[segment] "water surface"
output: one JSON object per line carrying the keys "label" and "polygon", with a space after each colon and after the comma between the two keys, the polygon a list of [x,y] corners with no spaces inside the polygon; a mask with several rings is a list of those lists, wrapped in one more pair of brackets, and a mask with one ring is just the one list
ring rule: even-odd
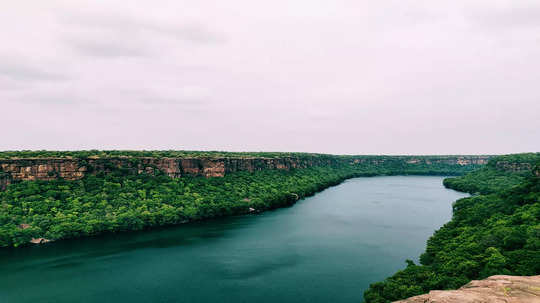
{"label": "water surface", "polygon": [[56,242],[39,247],[0,251],[0,302],[100,302],[280,302],[362,302],[362,292],[372,283],[380,280],[404,267],[406,258],[415,260],[424,249],[427,238],[438,228],[451,218],[451,202],[466,195],[442,187],[442,177],[393,176],[352,179],[298,202],[295,206],[255,215],[236,217],[184,225],[165,229]]}

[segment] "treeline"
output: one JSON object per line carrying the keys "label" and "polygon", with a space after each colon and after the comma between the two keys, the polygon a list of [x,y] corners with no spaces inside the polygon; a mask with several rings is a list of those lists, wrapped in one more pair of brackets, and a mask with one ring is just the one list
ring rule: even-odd
{"label": "treeline", "polygon": [[[453,219],[441,228],[428,240],[426,251],[420,257],[420,266],[407,259],[407,267],[381,282],[372,284],[364,294],[365,301],[369,303],[390,302],[425,293],[435,289],[453,289],[458,288],[474,279],[480,279],[497,274],[520,275],[540,275],[540,179],[537,175],[540,163],[540,154],[524,154],[493,158],[487,166],[462,177],[446,179],[444,184],[448,187],[476,194],[468,198],[460,199],[453,204]],[[499,161],[519,161],[529,163],[535,172],[519,172],[500,170],[493,164]]]}
{"label": "treeline", "polygon": [[277,158],[292,157],[302,159],[320,158],[323,159],[340,159],[344,160],[363,159],[380,162],[389,161],[401,161],[411,158],[415,158],[429,160],[433,161],[449,159],[453,159],[463,156],[455,155],[448,155],[444,156],[436,155],[412,156],[363,155],[338,155],[314,153],[292,152],[237,152],[215,151],[199,151],[177,150],[90,150],[68,151],[38,150],[22,150],[20,151],[0,151],[0,159],[40,158],[100,158],[123,157],[129,157],[180,158],[184,157],[191,158],[225,158],[229,157],[236,158],[262,157],[267,158]]}
{"label": "treeline", "polygon": [[292,157],[300,158],[321,157],[338,157],[333,155],[309,153],[266,152],[236,152],[214,151],[197,151],[175,150],[144,150],[140,151],[132,150],[92,150],[70,151],[32,150],[23,150],[21,151],[0,151],[0,159],[27,158],[86,158],[93,157],[100,158],[123,157],[151,157],[160,158],[169,157],[174,158],[178,157],[197,158],[212,158],[235,157],[243,158],[246,157],[264,157],[269,158]]}
{"label": "treeline", "polygon": [[475,170],[482,167],[483,165],[474,164],[466,165],[462,165],[450,164],[444,161],[436,162],[435,159],[445,159],[443,158],[427,158],[427,156],[418,157],[421,159],[424,157],[431,160],[429,164],[424,161],[421,161],[417,163],[408,163],[403,157],[397,156],[366,156],[366,163],[358,163],[354,165],[357,169],[365,174],[374,176],[379,175],[427,175],[450,176],[459,176]]}

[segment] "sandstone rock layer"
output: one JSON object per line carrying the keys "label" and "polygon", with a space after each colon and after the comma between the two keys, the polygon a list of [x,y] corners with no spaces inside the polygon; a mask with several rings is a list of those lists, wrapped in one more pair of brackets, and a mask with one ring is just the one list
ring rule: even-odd
{"label": "sandstone rock layer", "polygon": [[9,184],[14,181],[31,180],[50,180],[61,178],[68,180],[77,180],[90,173],[95,174],[101,172],[107,173],[117,169],[122,169],[129,173],[136,174],[145,173],[154,174],[158,171],[162,172],[171,177],[176,178],[187,176],[221,177],[229,173],[241,171],[255,171],[269,169],[289,170],[295,168],[306,168],[316,166],[359,165],[365,164],[372,165],[384,165],[398,161],[406,165],[430,165],[437,164],[462,166],[473,165],[482,165],[487,163],[489,156],[436,156],[432,157],[406,156],[397,156],[321,157],[314,156],[301,158],[293,157],[269,158],[260,157],[224,158],[164,158],[142,157],[76,158],[34,158],[0,159],[0,189],[4,189]]}
{"label": "sandstone rock layer", "polygon": [[540,276],[518,276],[496,275],[487,278],[483,280],[474,280],[457,290],[453,290],[439,291],[440,290],[431,291],[427,294],[417,296],[395,302],[406,303],[540,303]]}

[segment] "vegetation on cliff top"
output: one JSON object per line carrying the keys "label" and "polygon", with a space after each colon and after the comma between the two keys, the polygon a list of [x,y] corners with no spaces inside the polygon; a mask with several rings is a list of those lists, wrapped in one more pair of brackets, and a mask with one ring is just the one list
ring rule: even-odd
{"label": "vegetation on cliff top", "polygon": [[[37,158],[87,158],[91,157],[98,158],[125,157],[149,157],[162,158],[166,157],[173,158],[246,158],[254,157],[275,158],[289,157],[302,158],[310,158],[317,157],[322,158],[345,159],[362,157],[362,158],[379,160],[391,158],[403,158],[412,156],[391,156],[369,155],[356,156],[354,155],[337,155],[313,153],[291,152],[236,152],[214,151],[197,151],[175,150],[145,150],[141,151],[131,150],[85,150],[77,151],[23,150],[21,151],[0,151],[0,159]],[[453,158],[457,157],[456,155],[438,156],[432,156],[426,155],[424,156],[413,156],[419,158],[440,159]]]}
{"label": "vegetation on cliff top", "polygon": [[408,259],[407,267],[381,282],[372,284],[364,294],[365,302],[389,302],[428,292],[435,289],[455,289],[474,279],[481,279],[496,274],[523,275],[540,275],[540,177],[530,171],[508,171],[496,167],[497,162],[524,163],[538,171],[540,163],[540,154],[523,154],[518,155],[503,156],[492,159],[486,167],[461,177],[447,179],[444,184],[448,187],[473,193],[482,193],[456,201],[453,206],[453,219],[437,231],[428,241],[426,251],[420,258],[421,265],[417,265]]}
{"label": "vegetation on cliff top", "polygon": [[175,158],[222,158],[231,157],[238,158],[261,157],[269,158],[288,157],[296,157],[300,158],[311,157],[330,157],[331,155],[324,154],[306,153],[267,152],[235,152],[213,151],[197,151],[175,150],[145,150],[141,151],[131,150],[92,150],[70,151],[60,151],[40,150],[36,151],[30,150],[24,150],[22,151],[0,151],[0,159],[27,158],[86,158],[91,157],[100,158],[123,157],[149,157],[162,158],[166,157]]}

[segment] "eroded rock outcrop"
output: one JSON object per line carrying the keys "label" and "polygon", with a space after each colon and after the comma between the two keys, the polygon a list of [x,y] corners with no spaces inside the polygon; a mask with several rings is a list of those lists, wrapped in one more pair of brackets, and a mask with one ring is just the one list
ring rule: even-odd
{"label": "eroded rock outcrop", "polygon": [[395,302],[408,303],[504,303],[540,303],[540,276],[516,276],[496,275],[485,279],[472,281],[457,290],[436,291],[431,291],[427,294],[417,296]]}
{"label": "eroded rock outcrop", "polygon": [[288,170],[292,168],[304,168],[323,165],[337,165],[340,160],[331,160],[314,157],[310,159],[289,157],[279,158],[184,158],[118,157],[116,158],[35,158],[13,159],[0,159],[0,189],[4,188],[13,181],[26,180],[50,180],[61,178],[68,180],[77,180],[89,173],[110,172],[116,169],[122,169],[129,173],[137,174],[144,173],[155,174],[157,170],[171,177],[176,178],[187,176],[221,177],[228,173],[240,171],[254,171],[266,169],[281,169]]}
{"label": "eroded rock outcrop", "polygon": [[158,170],[173,178],[188,176],[221,177],[229,173],[241,171],[255,171],[269,169],[276,169],[289,170],[293,168],[306,168],[316,166],[355,165],[367,164],[372,165],[385,165],[397,162],[407,165],[431,165],[438,164],[464,166],[471,165],[482,165],[487,163],[490,156],[392,156],[325,157],[312,156],[314,157],[284,157],[278,158],[250,157],[235,158],[231,157],[223,158],[178,158],[136,157],[80,158],[20,158],[0,159],[0,191],[13,181],[32,180],[50,180],[61,178],[68,180],[77,180],[88,174],[107,173],[119,168],[131,174],[149,173],[154,175]]}

